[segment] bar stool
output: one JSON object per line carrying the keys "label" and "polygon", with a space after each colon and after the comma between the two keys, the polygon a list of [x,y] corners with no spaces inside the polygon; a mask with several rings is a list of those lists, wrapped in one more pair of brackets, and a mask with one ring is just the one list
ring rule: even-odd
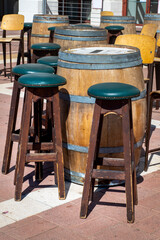
{"label": "bar stool", "polygon": [[50,66],[54,68],[56,74],[58,62],[58,56],[47,56],[45,57],[39,58],[37,61],[37,63],[44,64]]}
{"label": "bar stool", "polygon": [[[29,74],[21,76],[18,81],[21,86],[25,87],[26,91],[26,95],[24,101],[21,124],[19,143],[17,155],[17,160],[15,176],[16,181],[15,182],[16,185],[15,190],[15,201],[21,201],[21,196],[25,162],[55,162],[56,166],[58,187],[59,193],[59,199],[65,199],[64,169],[63,162],[62,140],[61,131],[60,111],[59,96],[59,92],[58,87],[66,84],[66,80],[62,77],[57,75],[46,73],[36,73],[34,74]],[[51,111],[52,133],[52,138],[47,141],[43,139],[42,119],[41,104],[41,99],[46,99],[51,102]],[[34,103],[34,137],[30,141],[28,140],[30,125],[32,109],[32,103]],[[30,150],[36,150],[36,153],[26,152]]]}
{"label": "bar stool", "polygon": [[9,172],[11,157],[12,150],[13,144],[13,142],[17,142],[19,139],[19,130],[14,128],[16,128],[16,122],[18,109],[20,96],[20,92],[23,87],[18,83],[18,78],[23,75],[34,73],[44,72],[45,73],[54,73],[54,69],[51,67],[46,65],[38,64],[33,64],[29,63],[31,64],[24,64],[18,65],[12,69],[12,71],[15,76],[15,77],[12,94],[10,109],[9,116],[8,126],[6,138],[5,149],[3,159],[2,169],[2,173],[6,174],[10,173]]}
{"label": "bar stool", "polygon": [[59,49],[61,48],[59,44],[51,43],[36,43],[31,46],[32,51],[33,49],[32,60],[31,58],[32,63],[36,63],[39,58],[50,55],[53,56],[58,56]]}
{"label": "bar stool", "polygon": [[[83,192],[81,204],[80,218],[87,218],[88,204],[94,189],[94,185],[95,179],[100,179],[125,180],[126,195],[127,209],[127,222],[134,222],[134,205],[138,204],[137,194],[136,173],[136,169],[134,157],[134,143],[133,128],[132,119],[131,98],[138,96],[140,92],[137,88],[128,84],[118,83],[103,83],[94,85],[89,88],[88,91],[89,96],[96,98],[93,117],[88,154],[88,158],[85,179]],[[122,117],[122,129],[124,153],[124,159],[116,158],[103,158],[103,159],[98,158],[98,153],[103,120],[103,116],[110,113],[113,112]],[[103,166],[109,166],[108,170],[103,168],[104,169],[97,169],[96,166],[99,165],[101,160]],[[120,166],[122,170],[118,170]]]}
{"label": "bar stool", "polygon": [[112,26],[108,26],[104,28],[107,30],[108,30],[107,39],[108,44],[114,44],[117,37],[117,36],[122,35],[122,30],[124,30],[124,27],[122,26],[110,25]]}
{"label": "bar stool", "polygon": [[[32,23],[30,22],[26,22],[25,21],[23,30],[21,34],[21,38],[23,37],[24,40],[24,34],[27,33],[27,50],[28,51],[24,52],[24,57],[27,57],[27,63],[31,63],[31,48],[30,50],[31,46],[31,37]],[[20,63],[20,60],[22,56],[21,53],[20,48],[19,50],[17,60],[17,65],[21,64]]]}
{"label": "bar stool", "polygon": [[48,29],[50,32],[49,43],[53,43],[54,36],[54,32],[56,27],[49,27]]}
{"label": "bar stool", "polygon": [[151,125],[152,114],[153,102],[156,101],[160,101],[160,90],[156,90],[158,91],[154,91],[150,93],[150,97],[149,110],[149,114],[147,127],[146,132],[146,140],[145,145],[146,143],[145,159],[145,163],[144,170],[147,171],[148,169],[148,153],[151,152],[159,151],[160,149],[160,147],[159,147],[152,149],[149,150],[150,137]]}

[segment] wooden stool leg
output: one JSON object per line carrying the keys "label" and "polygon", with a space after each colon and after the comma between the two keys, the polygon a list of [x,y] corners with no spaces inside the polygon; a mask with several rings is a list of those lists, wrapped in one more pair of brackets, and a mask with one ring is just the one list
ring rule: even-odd
{"label": "wooden stool leg", "polygon": [[17,117],[18,108],[20,95],[20,88],[19,84],[17,80],[15,80],[14,83],[12,96],[10,109],[9,118],[7,133],[5,147],[4,156],[3,158],[2,173],[7,174],[9,171],[11,156],[12,149],[13,143],[12,138],[12,134],[15,130],[16,121]]}
{"label": "wooden stool leg", "polygon": [[[34,103],[34,135],[35,141],[36,143],[41,142],[41,138],[42,122],[42,105],[43,103],[41,99],[35,102]],[[42,162],[36,162],[35,165],[35,178],[37,181],[41,181],[43,178],[43,169]]]}
{"label": "wooden stool leg", "polygon": [[81,202],[81,206],[80,217],[83,218],[87,218],[88,206],[89,201],[91,188],[92,176],[93,167],[95,156],[96,155],[94,150],[95,150],[98,148],[96,147],[97,143],[97,137],[100,121],[101,106],[100,106],[97,104],[95,104],[94,112],[93,117],[93,121],[90,136],[90,143],[88,152],[88,156],[86,172],[84,185],[83,189],[83,193]]}
{"label": "wooden stool leg", "polygon": [[26,95],[23,109],[22,118],[21,127],[18,152],[17,155],[17,173],[16,180],[15,195],[15,199],[16,201],[20,201],[21,200],[21,196],[23,179],[25,162],[26,155],[27,149],[28,137],[30,124],[30,120],[32,105],[32,98],[33,94],[27,90]]}
{"label": "wooden stool leg", "polygon": [[130,119],[131,135],[131,149],[132,163],[134,164],[132,178],[133,176],[133,197],[134,205],[137,205],[138,203],[138,198],[137,187],[137,183],[136,168],[135,156],[134,147],[134,139],[133,126],[132,113],[131,104],[130,106]]}
{"label": "wooden stool leg", "polygon": [[128,103],[122,107],[122,116],[123,134],[123,138],[124,152],[125,170],[125,181],[126,195],[127,213],[127,221],[133,223],[134,221],[134,210],[133,193],[133,185],[132,178],[133,180],[132,171],[132,164],[131,159],[132,161],[131,154],[131,138],[130,125],[129,108]]}
{"label": "wooden stool leg", "polygon": [[150,136],[151,124],[152,112],[153,100],[152,95],[150,98],[149,111],[147,122],[146,136],[145,140],[146,140],[145,146],[146,144],[145,159],[145,163],[144,170],[147,171],[148,167],[148,160],[149,144]]}
{"label": "wooden stool leg", "polygon": [[[55,138],[53,141],[54,143],[56,140],[56,144],[57,160],[57,176],[59,195],[59,199],[65,199],[65,190],[64,173],[64,165],[63,156],[62,139],[61,121],[60,116],[60,108],[59,95],[58,88],[54,88],[54,92],[52,104],[53,104],[53,113],[52,115],[54,120],[54,124]],[[54,148],[54,144],[53,142],[53,146]]]}

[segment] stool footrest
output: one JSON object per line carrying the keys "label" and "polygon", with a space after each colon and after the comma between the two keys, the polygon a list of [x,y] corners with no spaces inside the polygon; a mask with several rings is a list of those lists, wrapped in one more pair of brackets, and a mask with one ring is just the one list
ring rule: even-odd
{"label": "stool footrest", "polygon": [[27,145],[27,150],[39,150],[39,149],[43,151],[48,150],[53,150],[53,143],[51,142],[45,142],[37,143],[29,142]]}
{"label": "stool footrest", "polygon": [[48,161],[46,162],[52,162],[53,160],[53,162],[57,160],[57,154],[55,153],[33,153],[31,154],[27,154],[26,157],[26,162],[41,162],[46,161],[44,162]]}
{"label": "stool footrest", "polygon": [[106,166],[113,166],[120,167],[124,167],[124,159],[120,158],[108,158],[104,157],[103,160],[103,165]]}
{"label": "stool footrest", "polygon": [[92,176],[92,178],[99,179],[111,179],[109,180],[113,179],[112,180],[116,179],[117,180],[123,180],[125,179],[125,175],[124,171],[120,171],[108,170],[97,169],[93,169]]}

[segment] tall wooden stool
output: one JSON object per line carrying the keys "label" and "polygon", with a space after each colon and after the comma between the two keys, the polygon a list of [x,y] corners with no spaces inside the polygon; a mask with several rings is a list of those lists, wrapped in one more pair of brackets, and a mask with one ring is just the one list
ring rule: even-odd
{"label": "tall wooden stool", "polygon": [[[140,92],[136,87],[127,84],[119,83],[102,83],[91,86],[88,90],[89,96],[96,98],[96,101],[94,110],[93,119],[90,137],[90,141],[88,153],[88,158],[85,179],[81,207],[80,218],[87,218],[88,204],[94,189],[94,185],[95,179],[100,179],[125,180],[126,195],[127,209],[127,222],[134,222],[134,205],[138,203],[137,195],[136,174],[136,169],[134,157],[134,145],[133,130],[132,119],[131,98],[139,96]],[[99,158],[98,155],[101,133],[103,120],[103,116],[111,112],[121,116],[122,120],[122,129],[124,153],[124,159],[110,158]],[[103,169],[97,169],[97,165],[102,165]],[[109,167],[107,170],[107,165]],[[103,167],[106,166],[106,169]]]}
{"label": "tall wooden stool", "polygon": [[7,131],[5,147],[3,159],[2,169],[2,173],[7,174],[9,173],[10,164],[11,160],[11,156],[12,152],[13,142],[17,142],[19,139],[19,129],[16,129],[16,122],[18,109],[20,96],[20,92],[23,87],[18,82],[18,78],[23,75],[34,73],[54,73],[54,69],[53,68],[49,66],[36,63],[37,64],[24,64],[18,65],[12,69],[12,71],[15,76],[15,77],[12,94],[10,109],[9,116],[8,127]]}
{"label": "tall wooden stool", "polygon": [[55,71],[55,74],[57,72],[58,58],[58,56],[47,56],[45,57],[39,58],[37,61],[37,63],[43,64],[53,67]]}
{"label": "tall wooden stool", "polygon": [[54,32],[56,27],[49,27],[48,29],[50,32],[49,43],[53,43],[54,37]]}
{"label": "tall wooden stool", "polygon": [[122,26],[110,25],[112,26],[108,26],[104,28],[107,30],[108,30],[107,39],[108,44],[114,44],[117,37],[117,36],[122,35],[122,30],[124,30],[124,27]]}
{"label": "tall wooden stool", "polygon": [[[31,37],[32,23],[30,22],[25,22],[24,25],[23,31],[21,33],[21,38],[25,39],[24,38],[24,35],[26,32],[27,36],[27,50],[28,51],[24,52],[24,57],[27,57],[27,63],[31,63]],[[20,49],[19,50],[17,60],[17,65],[21,64],[20,63],[20,62],[22,55]]]}
{"label": "tall wooden stool", "polygon": [[[21,195],[23,179],[25,163],[28,162],[55,162],[56,169],[59,194],[59,199],[65,199],[64,169],[63,162],[62,138],[61,133],[60,109],[59,98],[59,92],[58,87],[66,84],[66,79],[58,75],[43,73],[36,74],[29,74],[22,76],[18,79],[19,84],[26,88],[26,95],[24,101],[20,132],[19,144],[18,148],[16,170],[16,178],[15,200],[21,200]],[[51,102],[51,116],[52,128],[51,139],[46,140],[46,135],[44,140],[43,137],[42,120],[41,103],[41,99],[46,99]],[[32,103],[34,103],[34,132],[33,139],[28,140],[30,125],[32,109]],[[35,150],[35,153],[28,153],[29,150]]]}
{"label": "tall wooden stool", "polygon": [[31,47],[32,51],[33,49],[32,60],[31,58],[32,63],[36,63],[39,58],[46,56],[58,56],[58,53],[60,49],[61,48],[59,44],[51,43],[36,43],[38,44],[33,44]]}
{"label": "tall wooden stool", "polygon": [[149,111],[148,122],[146,132],[146,140],[145,145],[146,143],[145,159],[145,163],[144,170],[147,171],[148,169],[148,153],[151,152],[159,151],[160,149],[160,147],[159,147],[152,149],[149,150],[150,137],[151,125],[152,113],[153,103],[154,101],[158,101],[159,103],[160,99],[160,90],[156,90],[158,91],[154,91],[150,93]]}

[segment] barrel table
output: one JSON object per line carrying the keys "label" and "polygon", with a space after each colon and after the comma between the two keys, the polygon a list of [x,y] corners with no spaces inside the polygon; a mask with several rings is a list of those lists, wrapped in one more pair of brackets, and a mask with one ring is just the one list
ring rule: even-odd
{"label": "barrel table", "polygon": [[61,26],[65,26],[69,25],[69,20],[68,16],[60,15],[51,15],[35,14],[33,18],[32,30],[31,35],[31,44],[47,42],[49,42],[50,32],[48,29],[50,27],[56,26],[54,27]]}
{"label": "barrel table", "polygon": [[54,43],[56,43],[60,45],[62,50],[72,48],[70,47],[86,46],[90,46],[94,44],[100,44],[102,43],[107,44],[107,35],[106,30],[101,28],[97,28],[85,26],[78,26],[73,25],[75,26],[70,26],[56,27],[54,34]]}
{"label": "barrel table", "polygon": [[[64,88],[61,88],[60,93],[62,132],[64,154],[65,174],[67,179],[79,184],[83,184],[86,165],[89,142],[90,133],[93,114],[93,110],[95,99],[88,97],[87,90],[93,84],[105,82],[118,82],[131,84],[139,89],[141,93],[139,97],[132,100],[133,119],[135,142],[135,146],[136,164],[138,165],[146,124],[146,105],[144,81],[143,79],[142,62],[139,49],[133,47],[113,45],[94,47],[78,48],[61,51],[59,52],[59,56],[57,74],[66,78],[67,82]],[[122,130],[121,132],[122,125],[121,118],[112,112],[104,117],[104,126],[102,132],[103,132],[100,145],[100,155],[102,156],[123,157]]]}
{"label": "barrel table", "polygon": [[124,27],[123,34],[136,34],[136,22],[134,17],[132,16],[101,16],[101,22],[100,27],[103,28],[104,28],[111,25],[119,25]]}
{"label": "barrel table", "polygon": [[160,14],[152,13],[148,13],[150,14],[145,14],[144,17],[144,24],[152,23],[157,25],[158,26],[157,33],[157,40],[160,36]]}

